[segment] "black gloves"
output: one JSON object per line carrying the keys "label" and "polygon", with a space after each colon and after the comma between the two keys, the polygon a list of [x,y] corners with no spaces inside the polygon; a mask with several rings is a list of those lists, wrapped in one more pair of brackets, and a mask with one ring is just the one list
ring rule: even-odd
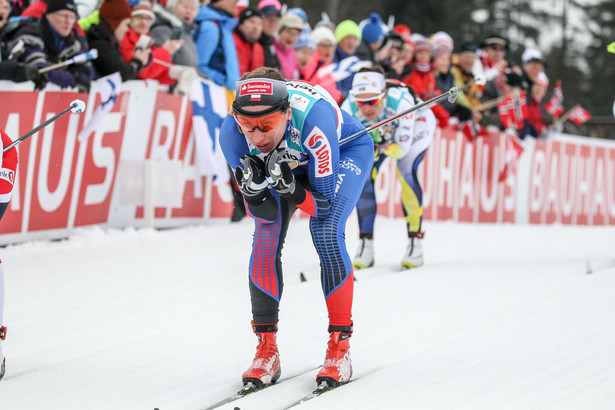
{"label": "black gloves", "polygon": [[273,198],[268,188],[271,188],[278,192],[281,197],[294,204],[299,204],[303,203],[306,197],[306,191],[303,185],[296,180],[288,163],[282,160],[286,149],[278,148],[267,155],[264,162],[258,157],[251,155],[247,155],[240,159],[242,167],[237,167],[235,171],[235,176],[239,187],[249,205],[257,205],[265,202],[269,198]]}
{"label": "black gloves", "polygon": [[12,81],[17,82],[33,81],[35,85],[35,90],[42,90],[46,85],[49,80],[48,79],[47,75],[43,73],[39,73],[39,67],[34,64],[28,64],[14,63],[15,65],[11,79]]}
{"label": "black gloves", "polygon": [[235,175],[237,183],[247,203],[250,213],[255,217],[269,221],[276,221],[278,210],[278,206],[277,202],[270,192],[266,179],[265,166],[263,161],[258,157],[251,155],[247,155],[240,159],[243,168],[237,167],[235,171]]}
{"label": "black gloves", "polygon": [[288,163],[282,160],[285,152],[284,148],[278,148],[267,155],[264,161],[253,155],[246,155],[240,159],[242,166],[235,169],[235,175],[237,183],[247,203],[251,214],[256,217],[266,220],[273,221],[277,218],[278,205],[269,188],[274,189],[283,198],[292,204],[299,205],[305,201],[307,193],[302,183],[297,181]]}
{"label": "black gloves", "polygon": [[268,186],[266,181],[265,166],[264,162],[258,157],[251,155],[247,155],[240,159],[243,169],[241,167],[237,167],[235,171],[235,176],[240,189],[248,202],[261,202],[265,197]]}
{"label": "black gloves", "polygon": [[285,149],[279,148],[269,153],[265,159],[265,167],[267,175],[267,179],[269,186],[278,192],[282,197],[295,204],[300,204],[305,200],[306,192],[302,184],[296,181],[295,177],[288,163],[282,160]]}
{"label": "black gloves", "polygon": [[[22,81],[33,81],[39,77],[39,67],[33,64],[24,64],[20,69],[15,77],[23,77],[19,79]],[[15,80],[17,83],[21,81]]]}
{"label": "black gloves", "polygon": [[277,149],[269,153],[265,159],[265,164],[269,185],[281,195],[294,193],[296,185],[295,177],[287,163],[282,161],[282,155],[285,151],[282,149]]}

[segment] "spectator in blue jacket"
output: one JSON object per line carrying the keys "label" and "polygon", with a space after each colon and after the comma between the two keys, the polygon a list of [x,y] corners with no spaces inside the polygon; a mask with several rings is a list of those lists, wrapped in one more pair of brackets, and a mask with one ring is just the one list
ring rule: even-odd
{"label": "spectator in blue jacket", "polygon": [[238,59],[233,36],[233,30],[237,24],[237,19],[233,17],[237,12],[237,6],[238,0],[212,0],[209,5],[201,7],[198,12],[195,20],[198,26],[195,32],[195,41],[199,59],[198,67],[200,71],[210,78],[216,83],[234,91],[236,82],[240,79]]}

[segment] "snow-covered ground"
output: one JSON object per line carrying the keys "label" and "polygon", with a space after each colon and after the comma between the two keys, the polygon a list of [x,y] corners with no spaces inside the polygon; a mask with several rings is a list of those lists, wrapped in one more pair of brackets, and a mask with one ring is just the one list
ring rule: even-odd
{"label": "snow-covered ground", "polygon": [[[351,342],[355,382],[299,406],[306,409],[614,409],[615,398],[615,228],[592,227],[477,225],[426,222],[426,266],[412,271],[399,271],[397,267],[406,245],[403,220],[377,220],[376,267],[356,273],[354,314],[355,332]],[[33,242],[0,249],[6,273],[7,296],[5,322],[9,333],[2,346],[7,357],[7,374],[0,384],[0,409],[203,409],[239,389],[241,374],[251,362],[257,342],[250,329],[250,309],[246,270],[251,244],[251,220],[235,224],[219,221],[203,226],[161,231],[83,229],[67,240]],[[322,363],[328,335],[326,312],[319,280],[318,262],[310,240],[306,220],[296,219],[291,225],[284,253],[285,285],[279,335],[283,378],[315,367]],[[223,408],[279,410],[315,388],[315,370]],[[348,225],[348,246],[353,255],[357,243],[355,218]],[[300,272],[308,279],[301,283]]]}

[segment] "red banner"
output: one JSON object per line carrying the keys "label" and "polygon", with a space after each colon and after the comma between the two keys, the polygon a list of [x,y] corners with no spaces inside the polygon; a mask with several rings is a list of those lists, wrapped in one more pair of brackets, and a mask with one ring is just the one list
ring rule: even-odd
{"label": "red banner", "polygon": [[[199,171],[192,128],[192,106],[188,98],[181,99],[150,83],[136,81],[125,83],[113,108],[84,142],[80,144],[76,138],[101,98],[95,93],[88,95],[65,91],[28,92],[22,91],[0,91],[2,100],[12,102],[0,115],[0,126],[14,139],[64,109],[76,98],[89,99],[87,113],[65,115],[18,146],[20,158],[13,197],[0,228],[0,244],[40,237],[63,237],[75,227],[94,225],[113,227],[142,226],[144,222],[143,204],[126,204],[119,191],[143,189],[144,180],[138,175],[122,175],[123,164],[159,159],[181,164],[181,180],[152,181],[156,184],[179,184],[181,188],[181,207],[155,207],[155,220],[158,226],[177,226],[199,222],[211,218],[229,218],[232,205],[232,196],[228,185],[215,186],[211,177],[203,177]],[[521,141],[523,150],[513,170],[500,182],[498,177],[511,159],[507,156],[505,135],[499,132],[489,132],[470,141],[454,126],[439,129],[419,171],[423,186],[424,219],[465,222],[600,225],[615,225],[615,143],[590,139],[561,135],[549,141],[530,139]],[[393,159],[382,167],[376,187],[380,216],[401,217],[400,188]]]}

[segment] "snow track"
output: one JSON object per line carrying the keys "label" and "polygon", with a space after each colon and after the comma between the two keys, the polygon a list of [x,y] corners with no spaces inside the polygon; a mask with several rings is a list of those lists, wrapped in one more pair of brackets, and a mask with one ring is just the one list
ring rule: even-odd
{"label": "snow track", "polygon": [[[611,409],[615,400],[615,246],[614,228],[549,226],[473,225],[426,222],[426,266],[402,272],[397,266],[406,246],[402,220],[377,220],[375,268],[356,272],[354,313],[355,333],[351,341],[355,382],[298,406],[302,409],[349,408],[492,409]],[[203,409],[239,389],[241,375],[253,357],[256,341],[251,332],[247,267],[251,242],[251,221],[234,224],[219,221],[206,226],[161,231],[141,230],[105,231],[99,228],[79,230],[66,241],[33,242],[0,249],[6,273],[7,300],[4,319],[9,332],[2,346],[7,358],[7,372],[0,384],[1,409]],[[321,364],[328,339],[326,311],[319,279],[318,262],[309,237],[307,220],[294,219],[283,252],[285,283],[278,340],[284,377]],[[242,410],[283,408],[315,388],[315,371],[240,400]],[[351,218],[347,238],[352,256],[357,245],[355,220]],[[586,275],[586,260],[590,260],[595,273]],[[308,282],[299,280],[302,271]]]}

